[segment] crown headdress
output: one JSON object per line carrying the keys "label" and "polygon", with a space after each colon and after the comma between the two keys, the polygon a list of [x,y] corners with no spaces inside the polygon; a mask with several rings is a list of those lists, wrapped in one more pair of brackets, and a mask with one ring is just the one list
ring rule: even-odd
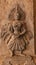
{"label": "crown headdress", "polygon": [[25,18],[25,13],[19,5],[18,3],[15,7],[14,6],[10,13],[8,18],[10,19],[8,20],[16,20],[14,19],[19,20],[24,20]]}

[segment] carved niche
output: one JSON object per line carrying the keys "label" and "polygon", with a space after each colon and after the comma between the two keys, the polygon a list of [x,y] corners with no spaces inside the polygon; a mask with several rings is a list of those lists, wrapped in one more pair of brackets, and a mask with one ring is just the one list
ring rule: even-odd
{"label": "carved niche", "polygon": [[[3,61],[2,65],[35,65],[31,56],[30,56],[23,54],[23,50],[24,52],[26,50],[29,43],[29,40],[31,40],[33,36],[31,32],[32,31],[28,31],[27,26],[25,20],[26,22],[26,15],[25,11],[23,11],[19,4],[16,4],[16,5],[11,11],[9,14],[8,19],[10,22],[6,24],[1,27],[1,40],[5,41],[6,45],[7,43],[8,48],[12,53],[12,55],[10,59],[8,58],[7,58]],[[20,56],[19,54],[16,54],[16,52],[20,52]],[[20,61],[21,61],[21,62],[20,63]]]}

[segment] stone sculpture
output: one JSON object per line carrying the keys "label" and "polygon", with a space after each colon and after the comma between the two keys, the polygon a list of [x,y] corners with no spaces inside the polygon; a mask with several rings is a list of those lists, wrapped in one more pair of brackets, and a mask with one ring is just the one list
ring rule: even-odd
{"label": "stone sculpture", "polygon": [[[29,43],[29,40],[34,36],[32,34],[31,31],[28,31],[26,23],[25,23],[25,20],[26,20],[26,14],[25,14],[25,11],[22,10],[22,8],[19,6],[19,4],[17,4],[11,11],[8,17],[8,19],[10,22],[2,26],[2,28],[1,28],[1,39],[3,39],[3,41],[5,41],[6,44],[7,44],[8,48],[12,53],[11,61],[8,61],[8,59],[5,60],[5,62],[4,61],[2,65],[14,65],[15,64],[15,65],[20,65],[19,61],[21,61],[22,60],[22,63],[24,61],[23,65],[35,65],[31,56],[23,55],[23,51],[26,50]],[[20,57],[19,56],[16,56],[16,54],[15,53],[16,51],[18,52],[19,50],[20,54],[21,54]],[[15,63],[13,64],[13,60],[14,62],[18,62],[18,63]],[[16,56],[16,60],[14,56]],[[25,59],[22,59],[22,57]],[[21,58],[20,60],[18,59]],[[15,61],[14,60],[15,59]],[[21,55],[22,55],[22,56]],[[14,58],[14,59],[13,58]],[[19,61],[18,61],[19,60]]]}

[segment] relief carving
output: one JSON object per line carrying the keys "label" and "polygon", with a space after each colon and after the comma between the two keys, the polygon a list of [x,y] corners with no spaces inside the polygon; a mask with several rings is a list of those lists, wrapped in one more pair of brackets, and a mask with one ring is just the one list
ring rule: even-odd
{"label": "relief carving", "polygon": [[[16,54],[15,54],[16,50],[18,52],[19,51],[20,52],[20,57],[18,58],[23,57],[25,59],[24,60],[21,58],[20,61],[22,60],[23,61],[25,60],[25,62],[23,63],[23,65],[35,65],[30,55],[30,57],[31,59],[29,59],[29,56],[27,57],[27,55],[26,56],[23,55],[23,51],[25,51],[26,50],[29,43],[29,40],[31,40],[32,37],[34,36],[32,35],[31,31],[28,31],[27,28],[25,21],[26,20],[26,14],[25,11],[23,11],[19,4],[16,5],[15,8],[14,8],[11,10],[10,14],[9,14],[8,19],[10,22],[2,26],[2,28],[1,28],[1,38],[2,40],[5,41],[6,44],[6,43],[10,51],[12,52],[12,57],[11,57],[11,61],[8,61],[8,63],[7,63],[7,60],[5,60],[5,62],[4,61],[2,65],[14,65],[15,64],[15,65],[22,65],[18,62],[18,59],[15,60],[15,62],[17,61],[18,63],[14,63],[14,64],[12,64],[12,60],[14,62],[14,60],[12,58],[14,58],[14,56],[16,56]],[[18,57],[18,56],[17,56]],[[23,57],[24,56],[24,57]],[[5,62],[6,62],[6,63]],[[18,63],[19,63],[19,64]]]}
{"label": "relief carving", "polygon": [[[25,49],[26,51],[26,48],[29,43],[29,39],[33,38],[32,37],[30,30],[28,33],[27,27],[25,22],[26,18],[26,15],[24,11],[23,13],[23,11],[19,5],[17,4],[15,8],[14,7],[9,15],[8,19],[13,22],[10,23],[9,21],[9,23],[4,25],[3,27],[2,25],[1,33],[1,37],[7,44],[12,53],[12,55],[15,55],[15,51],[20,51],[21,55]],[[23,22],[24,22],[24,23],[23,24]],[[27,39],[27,37],[28,37],[28,38]]]}

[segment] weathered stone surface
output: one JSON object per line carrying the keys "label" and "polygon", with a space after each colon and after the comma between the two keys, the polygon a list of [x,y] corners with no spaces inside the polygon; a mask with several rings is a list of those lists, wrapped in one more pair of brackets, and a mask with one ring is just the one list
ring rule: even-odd
{"label": "weathered stone surface", "polygon": [[[27,25],[27,29],[31,31],[33,35],[34,36],[34,24],[33,24],[34,22],[33,22],[33,0],[0,0],[0,33],[1,33],[1,28],[2,28],[2,26],[4,26],[6,24],[10,23],[11,22],[8,17],[12,9],[13,9],[13,7],[15,7],[15,4],[19,3],[20,7],[23,9],[23,11],[25,11],[26,14],[26,21],[25,21]],[[4,60],[7,61],[5,59],[6,56],[7,58],[11,56],[11,53],[10,50],[8,49],[7,45],[4,40],[4,41],[0,38],[0,64],[2,64],[2,63]],[[29,41],[29,44],[27,48],[26,51],[23,52],[23,54],[27,54],[27,55],[34,55],[34,37]],[[16,59],[16,57],[15,57],[15,60],[16,60],[15,62],[18,63],[18,61],[17,60],[19,59]],[[17,55],[17,54],[20,55],[20,53],[19,52],[14,53]],[[24,61],[22,63],[23,64]],[[7,62],[9,63],[8,61]],[[21,63],[21,60],[20,63]],[[8,27],[8,25],[7,26]],[[21,59],[20,57],[19,57]],[[7,30],[8,30],[8,29]],[[0,36],[1,36],[1,35]],[[18,57],[17,57],[18,58]],[[23,58],[23,57],[22,57]],[[13,59],[14,60],[14,59]],[[23,60],[23,59],[22,59]],[[17,62],[16,61],[17,61]],[[29,61],[28,61],[29,62]],[[13,63],[14,63],[14,62]],[[17,65],[17,64],[16,64]],[[24,65],[25,65],[25,64]]]}
{"label": "weathered stone surface", "polygon": [[11,58],[5,58],[5,59],[2,64],[3,65],[15,65],[13,64],[18,65],[35,65],[33,59],[32,61],[32,57],[31,56],[27,56],[23,55],[25,56],[15,56]]}

